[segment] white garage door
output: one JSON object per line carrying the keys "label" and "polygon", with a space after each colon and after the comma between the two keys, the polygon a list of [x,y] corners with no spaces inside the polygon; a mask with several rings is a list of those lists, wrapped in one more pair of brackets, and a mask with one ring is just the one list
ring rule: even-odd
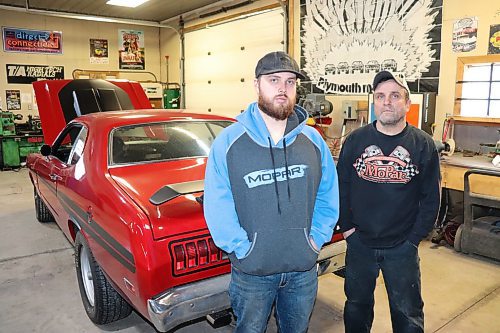
{"label": "white garage door", "polygon": [[256,96],[253,86],[254,72],[257,61],[265,54],[272,51],[283,50],[284,28],[282,10],[279,8],[274,10],[261,13],[245,18],[185,34],[185,93],[186,109],[195,112],[204,112],[233,117],[237,115],[246,108],[248,104],[256,100]]}

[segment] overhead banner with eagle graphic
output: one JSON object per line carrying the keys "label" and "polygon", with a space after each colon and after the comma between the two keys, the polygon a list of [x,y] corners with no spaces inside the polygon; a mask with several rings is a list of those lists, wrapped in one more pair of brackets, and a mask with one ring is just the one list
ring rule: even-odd
{"label": "overhead banner with eagle graphic", "polygon": [[438,87],[439,65],[441,42],[442,0],[302,0],[301,48],[301,66],[309,79],[311,91],[333,94],[366,95],[372,91],[372,81],[375,73],[383,69],[392,71],[405,77],[412,92],[437,92]]}

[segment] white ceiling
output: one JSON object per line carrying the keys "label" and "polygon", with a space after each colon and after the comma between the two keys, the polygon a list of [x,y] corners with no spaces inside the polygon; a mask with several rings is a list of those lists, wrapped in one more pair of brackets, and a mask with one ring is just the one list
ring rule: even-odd
{"label": "white ceiling", "polygon": [[135,8],[112,6],[106,4],[107,0],[12,0],[8,1],[4,0],[0,0],[0,9],[2,9],[40,13],[46,12],[52,14],[71,14],[140,21],[153,24],[163,24],[169,21],[174,21],[178,22],[180,16],[186,21],[192,19],[208,16],[223,12],[247,4],[254,2],[256,0],[221,0],[217,1],[211,0],[151,0]]}

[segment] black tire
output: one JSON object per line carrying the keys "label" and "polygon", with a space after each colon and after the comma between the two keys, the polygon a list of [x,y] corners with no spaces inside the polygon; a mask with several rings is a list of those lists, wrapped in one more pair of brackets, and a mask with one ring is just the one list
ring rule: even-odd
{"label": "black tire", "polygon": [[77,277],[81,298],[86,312],[88,316],[94,323],[99,325],[106,324],[125,318],[132,312],[132,308],[111,285],[98,264],[95,260],[86,240],[82,234],[78,231],[75,241],[75,260]]}
{"label": "black tire", "polygon": [[34,190],[34,197],[35,205],[36,217],[39,222],[44,223],[50,222],[54,222],[55,220],[52,214],[37,192],[35,188]]}

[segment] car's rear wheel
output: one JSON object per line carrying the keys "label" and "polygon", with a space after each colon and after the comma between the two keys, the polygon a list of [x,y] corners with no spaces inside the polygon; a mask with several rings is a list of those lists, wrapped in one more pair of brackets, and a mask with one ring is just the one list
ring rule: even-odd
{"label": "car's rear wheel", "polygon": [[132,308],[111,285],[93,256],[86,240],[82,234],[78,231],[75,241],[75,260],[77,277],[80,293],[85,310],[89,318],[95,323],[99,325],[110,323],[126,317],[131,313]]}
{"label": "car's rear wheel", "polygon": [[35,188],[34,190],[34,197],[35,205],[36,217],[38,221],[42,223],[51,222],[55,221],[53,216],[52,214],[37,192]]}

